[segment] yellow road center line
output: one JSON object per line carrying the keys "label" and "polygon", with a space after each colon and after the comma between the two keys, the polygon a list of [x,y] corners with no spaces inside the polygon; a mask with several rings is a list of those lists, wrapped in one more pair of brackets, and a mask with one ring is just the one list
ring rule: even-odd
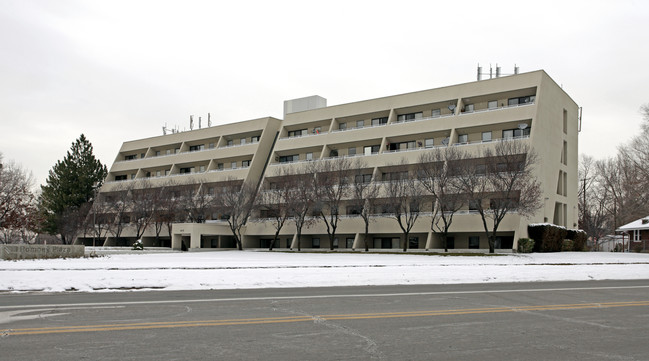
{"label": "yellow road center line", "polygon": [[424,317],[471,314],[499,313],[529,311],[545,311],[621,307],[649,306],[649,301],[630,301],[626,302],[591,303],[508,307],[439,310],[417,311],[381,313],[342,314],[338,315],[294,316],[258,318],[230,319],[221,320],[158,322],[72,326],[0,330],[5,336],[67,333],[136,330],[193,327],[206,327],[240,325],[253,325],[279,323],[312,322],[318,319],[327,320],[347,320],[415,317]]}

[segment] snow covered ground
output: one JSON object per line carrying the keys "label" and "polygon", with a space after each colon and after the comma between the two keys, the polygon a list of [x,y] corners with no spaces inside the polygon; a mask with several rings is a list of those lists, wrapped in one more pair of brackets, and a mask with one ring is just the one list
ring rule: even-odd
{"label": "snow covered ground", "polygon": [[0,292],[42,291],[47,292],[59,292],[69,290],[96,292],[127,290],[174,290],[338,286],[367,285],[428,284],[580,280],[629,279],[649,279],[649,254],[625,253],[584,253],[511,254],[495,256],[435,256],[404,254],[291,253],[256,251],[218,251],[214,252],[116,254],[95,258],[42,260],[0,261]]}

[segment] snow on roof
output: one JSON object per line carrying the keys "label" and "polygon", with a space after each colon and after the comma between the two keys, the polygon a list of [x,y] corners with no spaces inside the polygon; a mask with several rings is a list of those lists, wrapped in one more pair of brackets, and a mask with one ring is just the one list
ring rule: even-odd
{"label": "snow on roof", "polygon": [[618,228],[616,231],[627,231],[632,230],[649,229],[649,216],[648,216],[641,218],[634,221],[630,223],[624,225]]}

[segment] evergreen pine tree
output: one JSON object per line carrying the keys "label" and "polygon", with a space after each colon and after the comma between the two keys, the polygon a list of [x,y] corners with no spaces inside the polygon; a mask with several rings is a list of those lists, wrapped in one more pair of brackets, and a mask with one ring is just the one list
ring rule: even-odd
{"label": "evergreen pine tree", "polygon": [[45,223],[42,229],[51,234],[60,234],[64,243],[70,243],[74,239],[66,239],[66,230],[71,226],[66,223],[65,215],[77,212],[94,197],[95,189],[99,188],[107,174],[107,169],[93,154],[93,146],[82,133],[79,138],[73,143],[63,160],[58,161],[50,171],[45,185],[41,186],[42,192],[40,201],[41,211],[44,215]]}

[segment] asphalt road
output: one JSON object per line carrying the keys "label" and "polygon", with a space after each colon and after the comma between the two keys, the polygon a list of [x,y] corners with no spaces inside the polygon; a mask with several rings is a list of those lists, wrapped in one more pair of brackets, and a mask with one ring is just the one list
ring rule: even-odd
{"label": "asphalt road", "polygon": [[205,291],[37,294],[0,294],[0,360],[341,360],[649,360],[649,280],[458,285],[400,286]]}

